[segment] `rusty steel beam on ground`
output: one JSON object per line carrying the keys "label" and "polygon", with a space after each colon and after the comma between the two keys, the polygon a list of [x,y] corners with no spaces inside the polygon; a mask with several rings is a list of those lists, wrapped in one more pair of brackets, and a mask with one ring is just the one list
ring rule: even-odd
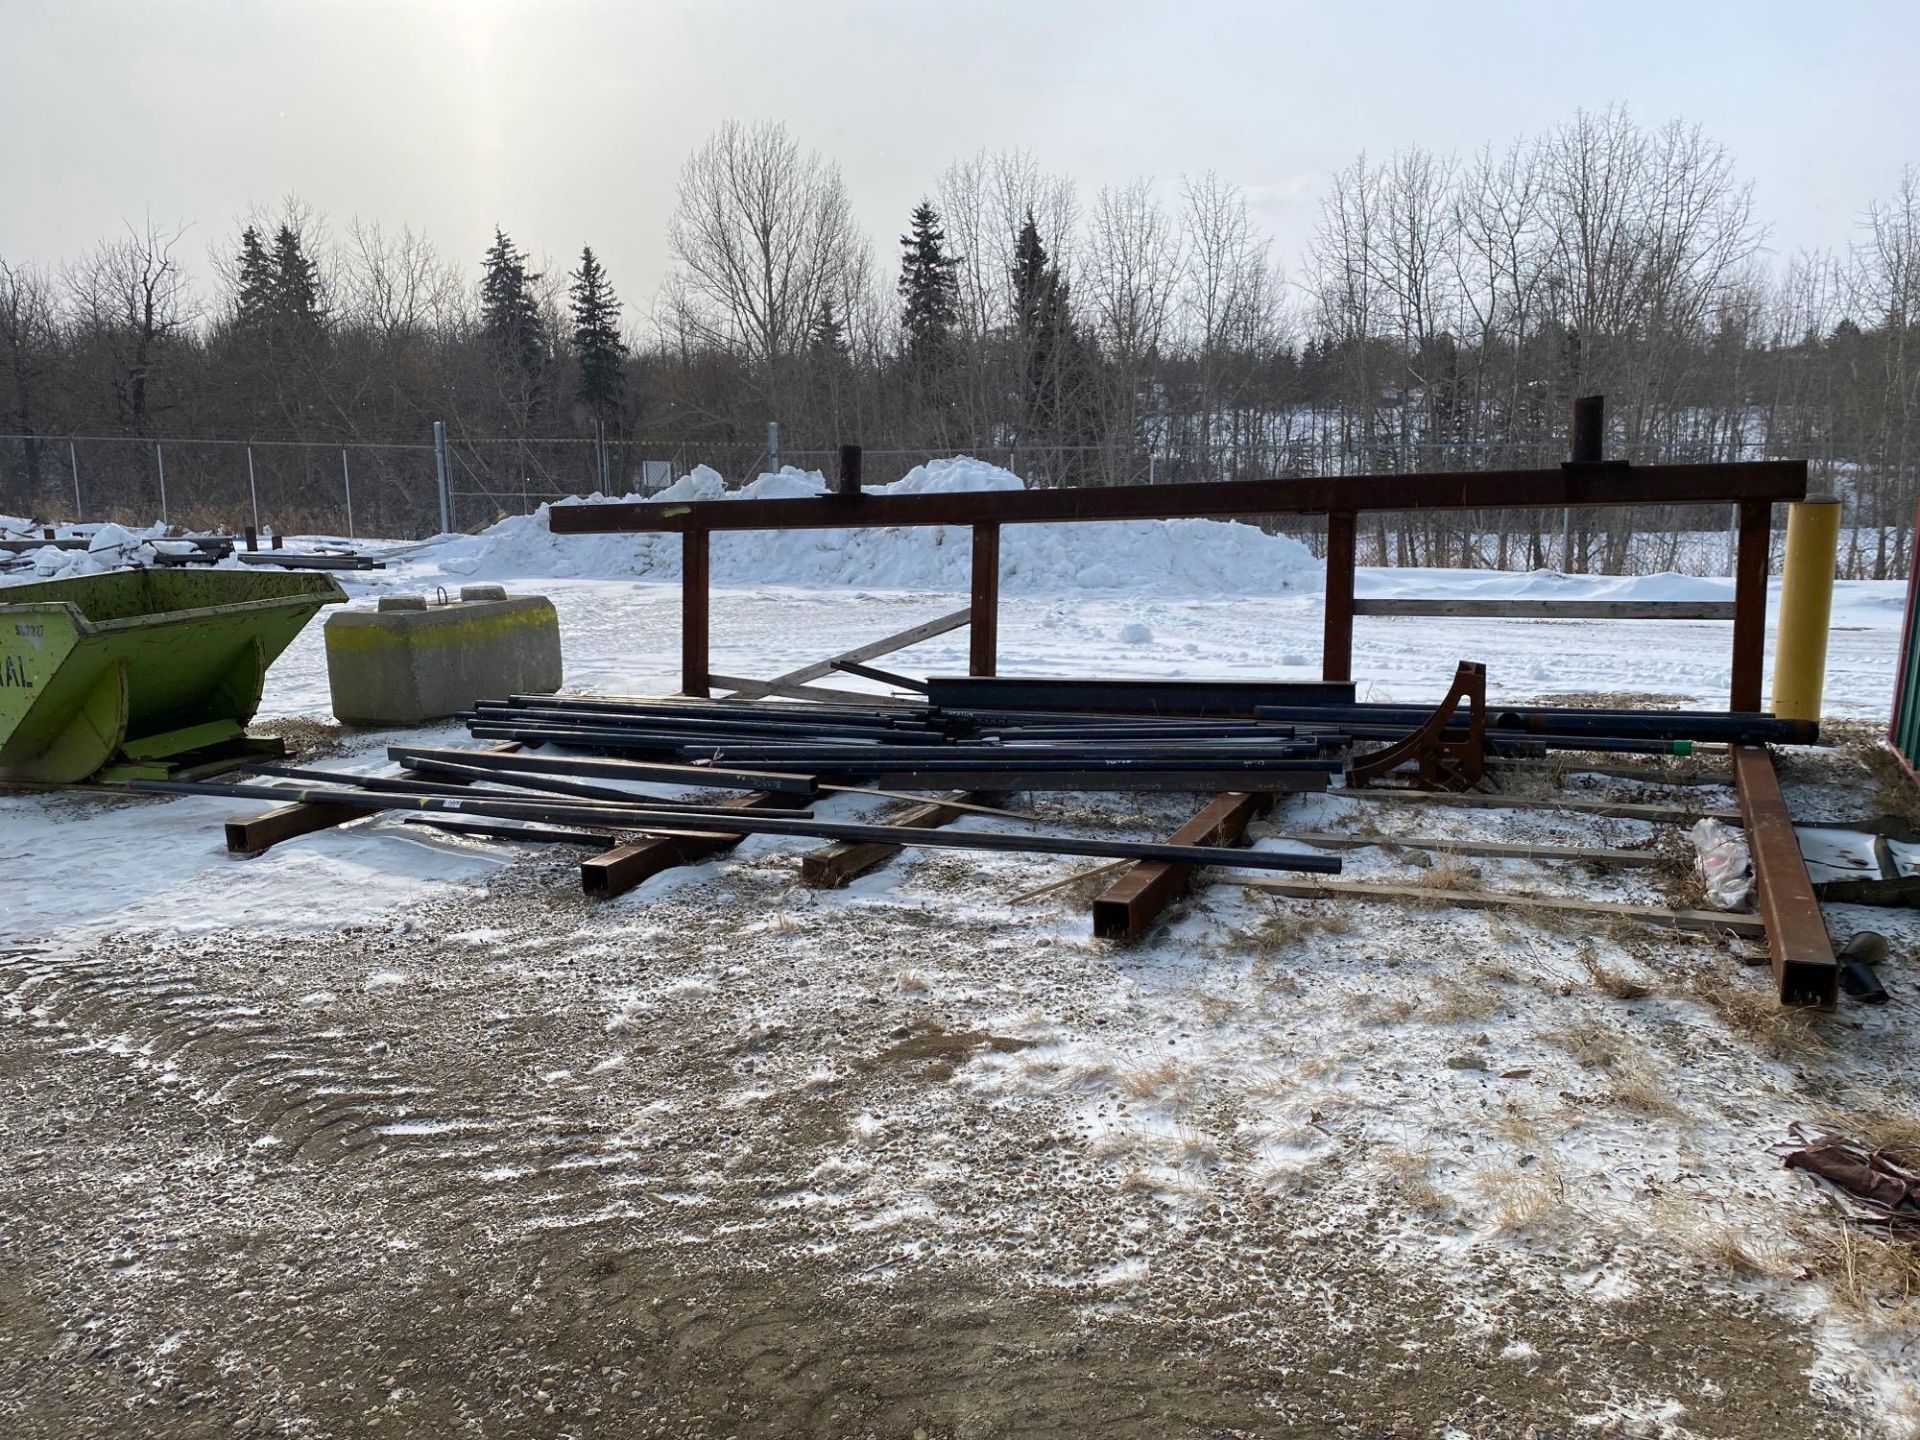
{"label": "rusty steel beam on ground", "polygon": [[[702,832],[647,837],[584,860],[581,865],[582,892],[594,898],[611,898],[624,893],[661,871],[704,860],[735,848],[745,836],[741,834]],[[774,810],[791,808],[792,796],[769,793],[751,793],[724,803],[724,808],[746,810]],[[697,827],[698,820],[690,817],[689,824]]]}
{"label": "rusty steel beam on ground", "polygon": [[[1186,892],[1193,873],[1193,866],[1158,862],[1137,862],[1094,901],[1092,910],[1094,935],[1104,939],[1134,939],[1145,932],[1166,907]],[[1231,845],[1240,842],[1248,824],[1271,804],[1272,795],[1252,793],[1220,794],[1173,834],[1169,843],[1199,845]]]}
{"label": "rusty steel beam on ground", "polygon": [[1761,746],[1737,746],[1732,749],[1732,764],[1752,864],[1756,907],[1765,925],[1780,1000],[1784,1004],[1832,1008],[1838,993],[1838,969],[1832,945],[1779,784],[1771,753]]}
{"label": "rusty steel beam on ground", "polygon": [[1807,467],[1804,461],[1757,461],[1685,465],[1617,465],[1564,468],[1236,481],[904,495],[823,496],[792,499],[558,504],[549,511],[549,527],[554,534],[641,533],[861,528],[937,525],[995,526],[1008,524],[1433,510],[1586,507],[1792,501],[1806,496]]}
{"label": "rusty steel beam on ground", "polygon": [[[802,857],[801,876],[805,883],[821,888],[838,888],[899,854],[904,847],[891,843],[842,841],[816,848]],[[946,825],[966,812],[936,800],[910,807],[886,818],[885,824],[919,828]],[[969,802],[977,798],[972,791],[955,791],[942,799]]]}

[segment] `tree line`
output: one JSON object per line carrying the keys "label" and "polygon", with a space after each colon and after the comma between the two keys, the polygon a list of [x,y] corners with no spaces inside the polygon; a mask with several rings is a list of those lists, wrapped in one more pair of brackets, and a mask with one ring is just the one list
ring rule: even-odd
{"label": "tree line", "polygon": [[[72,434],[418,444],[436,418],[459,440],[516,442],[487,452],[505,470],[543,466],[541,442],[595,440],[596,471],[557,477],[561,489],[635,485],[637,459],[665,441],[717,457],[738,478],[762,462],[767,421],[777,421],[790,454],[863,442],[874,479],[929,454],[968,450],[1011,465],[1032,483],[1094,484],[1557,463],[1572,397],[1607,394],[1612,454],[1641,460],[1805,457],[1848,500],[1855,571],[1900,574],[1913,507],[1920,389],[1920,173],[1910,167],[1862,205],[1858,232],[1838,249],[1778,257],[1730,154],[1695,126],[1646,126],[1616,108],[1464,157],[1411,147],[1383,158],[1362,155],[1327,181],[1311,246],[1283,268],[1240,187],[1212,173],[1104,187],[1089,198],[1024,152],[984,153],[949,165],[882,248],[859,230],[839,170],[776,124],[726,123],[686,160],[668,230],[671,269],[645,310],[624,305],[590,245],[568,266],[535,262],[500,228],[472,274],[415,230],[353,220],[339,232],[294,198],[216,243],[211,291],[196,290],[182,269],[186,232],[143,222],[54,268],[0,260],[0,432],[1,508],[27,509],[60,483],[64,458],[39,439]],[[1636,534],[1713,530],[1724,517],[1692,511],[1583,521],[1577,533],[1539,517],[1467,517],[1377,529],[1374,558],[1426,563],[1621,565]]]}

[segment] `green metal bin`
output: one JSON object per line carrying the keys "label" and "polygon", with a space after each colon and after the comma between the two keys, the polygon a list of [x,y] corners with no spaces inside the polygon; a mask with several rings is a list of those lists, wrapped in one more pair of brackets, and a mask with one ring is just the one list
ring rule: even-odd
{"label": "green metal bin", "polygon": [[170,773],[171,761],[239,743],[260,702],[265,672],[320,607],[347,599],[334,577],[318,573],[191,570],[139,570],[0,588],[0,780],[70,783],[98,775],[122,778]]}

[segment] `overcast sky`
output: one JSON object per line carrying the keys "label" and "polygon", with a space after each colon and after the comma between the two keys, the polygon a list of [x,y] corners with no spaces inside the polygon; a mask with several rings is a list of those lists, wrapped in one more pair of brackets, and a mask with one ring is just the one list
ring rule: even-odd
{"label": "overcast sky", "polygon": [[681,161],[723,118],[776,119],[841,166],[856,207],[890,270],[907,211],[950,161],[985,148],[1028,147],[1044,168],[1073,175],[1084,199],[1108,182],[1213,169],[1245,186],[1290,270],[1309,239],[1325,177],[1364,149],[1379,156],[1409,143],[1463,152],[1543,130],[1586,108],[1624,102],[1649,125],[1680,115],[1730,148],[1780,251],[1845,243],[1869,200],[1890,195],[1903,162],[1920,160],[1920,28],[1913,3],[1616,3],[1596,10],[1539,3],[1131,3],[1127,0],[772,0],[545,0],[0,0],[0,257],[50,262],[85,248],[132,216],[193,225],[186,252],[202,276],[209,242],[226,249],[244,211],[295,191],[340,226],[352,216],[423,228],[447,254],[475,267],[497,221],[533,254],[565,267],[591,242],[627,302],[645,309],[666,265],[665,233]]}

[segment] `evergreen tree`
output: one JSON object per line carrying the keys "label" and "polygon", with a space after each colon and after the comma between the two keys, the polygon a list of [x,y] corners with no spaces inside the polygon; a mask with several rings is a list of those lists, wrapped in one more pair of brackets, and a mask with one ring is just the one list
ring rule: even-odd
{"label": "evergreen tree", "polygon": [[235,328],[249,335],[264,336],[271,327],[276,307],[274,270],[256,227],[250,224],[242,232],[235,282]]}
{"label": "evergreen tree", "polygon": [[1011,277],[1016,335],[1023,355],[1025,430],[1032,438],[1058,434],[1062,423],[1065,373],[1078,350],[1071,323],[1069,285],[1049,259],[1033,214],[1029,209],[1017,238]]}
{"label": "evergreen tree", "polygon": [[938,214],[925,199],[911,213],[911,233],[900,240],[904,253],[897,288],[902,300],[902,325],[907,337],[906,355],[914,364],[925,367],[937,363],[947,354],[958,315],[958,282],[956,274],[960,259],[945,252],[945,237]]}
{"label": "evergreen tree", "polygon": [[580,364],[579,398],[597,418],[604,421],[618,413],[624,387],[624,361],[628,351],[619,329],[619,304],[602,266],[589,246],[583,248],[579,269],[571,273],[570,300],[574,327],[572,337]]}
{"label": "evergreen tree", "polygon": [[271,302],[276,340],[298,343],[310,340],[319,333],[323,321],[317,263],[305,253],[299,236],[290,226],[282,224],[275,236],[271,260]]}
{"label": "evergreen tree", "polygon": [[544,398],[543,385],[548,353],[548,341],[534,288],[541,276],[527,270],[526,257],[497,226],[494,241],[484,256],[481,286],[481,332],[501,362],[522,380],[526,419],[541,407]]}
{"label": "evergreen tree", "polygon": [[810,339],[811,348],[817,354],[839,360],[850,359],[851,352],[844,325],[836,313],[832,297],[823,297],[820,310],[811,328]]}

